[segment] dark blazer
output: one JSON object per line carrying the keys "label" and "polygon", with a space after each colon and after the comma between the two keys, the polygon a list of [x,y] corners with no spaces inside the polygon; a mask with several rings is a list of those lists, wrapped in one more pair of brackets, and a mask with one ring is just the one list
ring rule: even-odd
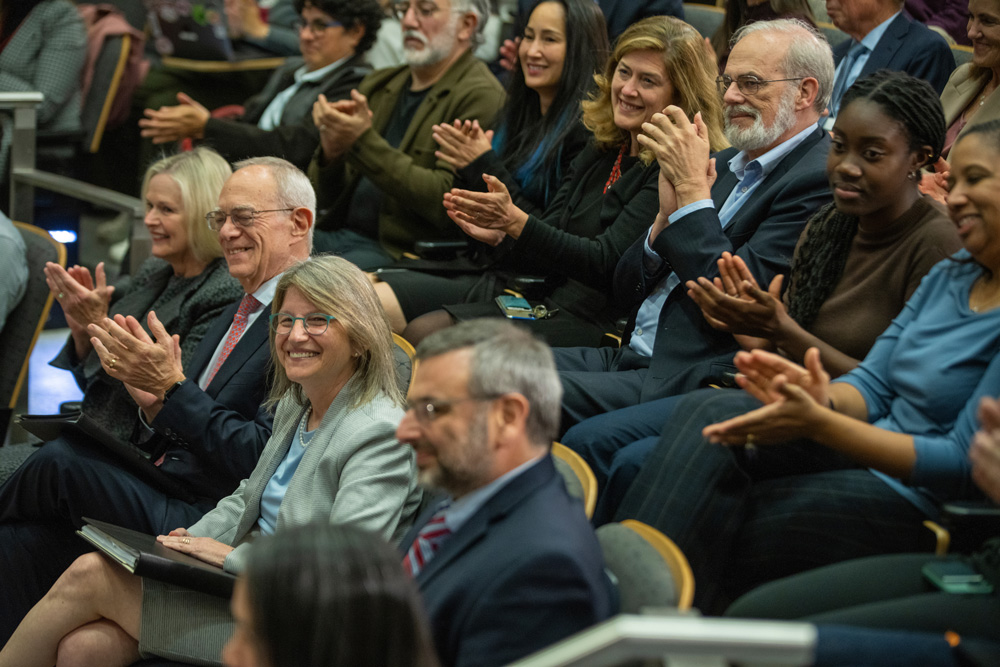
{"label": "dark blazer", "polygon": [[[683,0],[596,0],[605,17],[609,37],[612,43],[631,24],[644,18],[661,15],[670,15],[684,20]],[[541,0],[519,0],[519,18],[522,25],[526,24],[531,11]]]}
{"label": "dark blazer", "polygon": [[257,156],[275,156],[284,158],[302,169],[306,169],[319,143],[319,133],[312,120],[312,108],[320,93],[330,100],[348,99],[352,89],[357,88],[363,78],[371,69],[360,55],[356,55],[318,81],[304,83],[288,101],[282,113],[280,125],[272,130],[262,130],[257,125],[266,108],[279,93],[294,84],[294,73],[303,63],[302,58],[291,58],[273,74],[262,91],[245,102],[243,116],[237,119],[210,118],[204,129],[204,142],[210,145],[231,162]]}
{"label": "dark blazer", "polygon": [[[717,211],[738,183],[727,162],[739,152],[732,147],[716,154],[717,179],[711,190],[715,207],[696,211],[669,225],[655,240],[652,247],[666,262],[655,275],[645,275],[642,259],[645,234],[623,255],[615,273],[616,296],[633,307],[633,320],[640,304],[670,270],[675,271],[683,284],[700,276],[712,278],[718,275],[716,261],[724,251],[735,253],[743,259],[760,284],[766,286],[777,273],[787,273],[797,240],[810,216],[831,199],[825,171],[826,157],[830,141],[829,134],[818,128],[777,165],[732,218],[726,228],[722,230]],[[731,358],[739,348],[730,334],[717,331],[708,325],[694,301],[688,298],[684,289],[674,289],[661,310],[653,354],[644,380],[641,402],[687,392],[734,371]]]}
{"label": "dark blazer", "polygon": [[[929,82],[939,95],[942,91],[956,65],[950,47],[943,37],[913,19],[904,12],[891,23],[871,54],[860,74],[859,79],[882,69],[901,71]],[[855,41],[848,39],[833,48],[835,62],[839,64]]]}
{"label": "dark blazer", "polygon": [[[604,572],[600,546],[577,500],[570,499],[549,455],[507,484],[446,541],[416,578],[428,613],[435,645],[443,666],[449,667],[505,665],[607,618],[616,611],[615,595]],[[420,518],[399,545],[404,554],[422,527],[434,513],[433,508]]]}
{"label": "dark blazer", "polygon": [[230,494],[242,480],[250,476],[271,434],[273,415],[260,407],[268,390],[267,374],[270,362],[268,342],[268,305],[243,335],[207,388],[202,392],[196,381],[209,362],[215,349],[226,334],[238,307],[238,302],[221,314],[196,350],[188,367],[188,379],[170,397],[150,425],[157,432],[158,440],[151,451],[162,451],[165,457],[161,470],[176,477],[199,496],[216,501]]}

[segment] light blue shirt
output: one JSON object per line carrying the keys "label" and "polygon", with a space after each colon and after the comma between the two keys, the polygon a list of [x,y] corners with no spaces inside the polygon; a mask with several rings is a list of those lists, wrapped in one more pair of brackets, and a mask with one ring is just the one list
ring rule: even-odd
{"label": "light blue shirt", "polygon": [[452,502],[450,506],[444,511],[445,524],[452,534],[456,533],[468,520],[506,485],[541,461],[544,455],[540,455],[499,477],[488,484]]}
{"label": "light blue shirt", "polygon": [[311,82],[319,80],[348,60],[349,56],[309,73],[304,65],[296,70],[293,75],[295,83],[277,94],[265,109],[258,122],[258,127],[263,130],[273,130],[281,124],[281,117],[288,102],[301,87],[304,82]]}
{"label": "light blue shirt", "polygon": [[[778,163],[810,136],[816,130],[816,125],[811,125],[804,130],[757,158],[749,161],[746,151],[741,151],[728,161],[728,166],[739,181],[719,210],[718,215],[721,226],[725,228],[740,209],[750,198],[766,177],[771,173]],[[670,272],[659,283],[641,305],[636,317],[636,324],[629,345],[632,350],[644,356],[652,356],[660,313],[670,293],[680,285],[680,279],[675,272]],[[673,224],[692,212],[714,206],[711,199],[703,199],[681,207],[667,218]],[[647,274],[653,274],[665,261],[650,247],[648,231],[644,246],[644,268]]]}
{"label": "light blue shirt", "polygon": [[[301,423],[292,436],[292,441],[286,454],[265,487],[260,500],[260,516],[258,520],[258,526],[262,534],[269,535],[275,532],[279,508],[291,481],[316,430],[304,431],[305,424]],[[311,411],[307,411],[301,419],[306,420]]]}
{"label": "light blue shirt", "polygon": [[[859,42],[852,39],[850,48],[845,56],[837,66],[834,77],[835,87],[841,76],[843,68],[849,65],[850,69],[846,74],[845,82],[836,92],[836,97],[830,101],[829,108],[830,114],[824,122],[824,129],[831,129],[839,109],[841,99],[844,93],[857,80],[874,50],[890,25],[902,12],[900,11],[873,29]],[[852,62],[852,51],[857,53]]]}

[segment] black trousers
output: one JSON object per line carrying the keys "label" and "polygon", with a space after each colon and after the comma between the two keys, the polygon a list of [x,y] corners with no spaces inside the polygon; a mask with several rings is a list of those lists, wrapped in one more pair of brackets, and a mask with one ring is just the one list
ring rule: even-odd
{"label": "black trousers", "polygon": [[80,555],[91,550],[86,542],[74,534],[84,517],[97,519],[151,534],[163,534],[175,528],[190,526],[214,506],[210,500],[191,504],[170,497],[139,480],[121,468],[112,457],[93,445],[60,439],[48,443],[31,455],[0,489],[0,644],[4,643],[30,608],[44,595],[62,572]]}

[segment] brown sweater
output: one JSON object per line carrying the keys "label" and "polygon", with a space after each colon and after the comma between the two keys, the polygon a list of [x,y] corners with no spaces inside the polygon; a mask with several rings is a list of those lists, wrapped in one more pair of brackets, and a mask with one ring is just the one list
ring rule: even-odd
{"label": "brown sweater", "polygon": [[904,215],[876,229],[859,228],[853,240],[843,272],[835,289],[821,307],[809,331],[814,335],[844,353],[858,359],[864,358],[876,339],[889,325],[933,265],[962,248],[955,228],[942,210],[928,198],[922,196]]}

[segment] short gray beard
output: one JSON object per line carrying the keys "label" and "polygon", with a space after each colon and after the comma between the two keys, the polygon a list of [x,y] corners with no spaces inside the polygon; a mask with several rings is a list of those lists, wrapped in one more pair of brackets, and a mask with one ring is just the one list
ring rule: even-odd
{"label": "short gray beard", "polygon": [[[795,126],[797,119],[794,112],[794,100],[797,89],[790,86],[788,91],[782,95],[776,116],[770,127],[765,127],[761,118],[760,111],[748,105],[739,105],[726,108],[724,134],[732,146],[742,151],[752,151],[759,150],[772,145],[784,134]],[[753,124],[748,128],[742,128],[736,125],[730,124],[729,115],[732,110],[751,114],[754,118]]]}
{"label": "short gray beard", "polygon": [[404,31],[404,37],[414,37],[420,39],[424,46],[424,49],[412,49],[404,47],[404,57],[409,67],[420,67],[438,64],[446,59],[454,48],[455,36],[459,14],[451,11],[448,24],[434,39],[429,39],[418,31]]}

